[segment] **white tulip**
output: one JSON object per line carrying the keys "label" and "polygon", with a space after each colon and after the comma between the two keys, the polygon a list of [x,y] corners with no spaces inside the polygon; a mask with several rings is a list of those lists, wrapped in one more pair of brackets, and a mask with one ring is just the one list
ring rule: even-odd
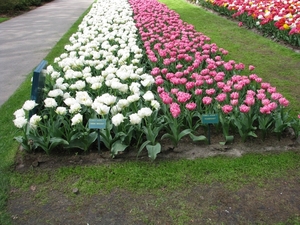
{"label": "white tulip", "polygon": [[112,123],[116,126],[118,126],[124,121],[125,117],[120,113],[117,114],[112,117]]}

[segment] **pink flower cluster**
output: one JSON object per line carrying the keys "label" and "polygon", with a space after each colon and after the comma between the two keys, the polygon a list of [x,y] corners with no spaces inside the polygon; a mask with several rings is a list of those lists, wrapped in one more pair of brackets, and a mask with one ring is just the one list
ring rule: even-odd
{"label": "pink flower cluster", "polygon": [[[184,109],[191,110],[202,110],[206,107],[213,107],[216,114],[220,108],[226,115],[235,109],[241,113],[248,113],[253,107],[260,110],[256,113],[269,114],[276,110],[279,106],[284,107],[288,106],[289,102],[268,83],[264,83],[261,78],[254,74],[248,76],[237,75],[245,69],[244,63],[236,63],[233,59],[226,62],[221,58],[229,52],[219,47],[214,43],[210,44],[210,38],[195,30],[193,26],[183,22],[175,12],[170,10],[164,5],[159,3],[155,0],[129,0],[134,12],[134,18],[152,67],[151,73],[155,78],[158,93],[163,103],[170,106],[170,111],[173,117],[178,117]],[[255,70],[255,66],[249,65],[249,71]]]}

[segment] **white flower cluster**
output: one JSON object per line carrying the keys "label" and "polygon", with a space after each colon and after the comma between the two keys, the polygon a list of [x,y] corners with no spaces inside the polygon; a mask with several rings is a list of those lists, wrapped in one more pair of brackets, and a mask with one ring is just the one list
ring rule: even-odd
{"label": "white flower cluster", "polygon": [[[78,31],[71,36],[70,41],[71,43],[65,46],[66,52],[55,59],[54,64],[47,67],[46,74],[52,81],[53,85],[48,92],[47,97],[43,103],[45,108],[56,112],[57,116],[64,116],[69,113],[72,125],[80,124],[83,120],[84,112],[83,107],[93,110],[101,117],[105,115],[109,115],[113,124],[117,126],[127,119],[132,124],[140,123],[145,116],[150,116],[153,110],[160,108],[159,102],[154,99],[154,95],[149,89],[154,82],[154,80],[152,76],[144,72],[143,66],[140,61],[143,56],[142,50],[137,44],[137,29],[134,22],[132,9],[126,0],[102,0],[93,4],[89,13],[84,17],[82,22],[79,26]],[[27,122],[24,116],[20,116],[22,111],[14,113],[18,115],[14,121],[16,126],[22,128]],[[131,105],[138,102],[138,108],[131,109]],[[31,123],[35,127],[40,120],[36,119]],[[29,106],[23,109],[28,110]]]}
{"label": "white flower cluster", "polygon": [[[35,101],[31,100],[26,100],[21,109],[19,109],[14,112],[15,119],[13,120],[14,124],[17,128],[21,128],[25,127],[28,122],[26,118],[26,114],[25,111],[29,111],[35,108],[36,105],[37,107],[37,103]],[[31,120],[30,123],[34,127],[36,127],[37,123],[41,120],[36,118],[36,115],[34,115],[34,119]]]}

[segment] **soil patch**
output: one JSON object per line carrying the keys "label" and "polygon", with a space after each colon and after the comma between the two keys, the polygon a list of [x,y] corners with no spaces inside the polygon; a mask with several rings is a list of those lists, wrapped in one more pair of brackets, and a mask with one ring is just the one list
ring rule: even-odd
{"label": "soil patch", "polygon": [[45,224],[85,225],[90,224],[112,225],[155,224],[274,224],[284,222],[281,224],[293,224],[300,215],[299,177],[294,177],[285,181],[277,180],[270,182],[268,186],[261,188],[256,185],[248,185],[237,191],[229,191],[220,184],[206,185],[199,185],[187,190],[181,191],[166,192],[163,199],[159,196],[147,193],[140,195],[124,190],[117,188],[108,194],[101,193],[84,199],[81,204],[76,203],[76,200],[68,198],[61,192],[55,191],[49,194],[49,199],[46,204],[40,205],[29,197],[34,193],[28,193],[29,196],[24,196],[10,200],[9,210],[13,213],[14,224],[26,225]]}
{"label": "soil patch", "polygon": [[[192,142],[189,137],[186,137],[181,140],[176,148],[169,140],[164,139],[160,142],[162,146],[162,152],[158,154],[156,160],[173,159],[190,159],[203,158],[221,155],[235,157],[240,157],[244,154],[251,153],[278,153],[284,151],[295,150],[299,148],[300,144],[300,139],[295,139],[292,130],[285,132],[280,140],[274,135],[269,135],[264,141],[261,137],[253,138],[249,138],[246,142],[242,142],[241,138],[235,137],[234,141],[225,145],[219,143],[224,141],[223,135],[214,131],[210,134],[210,145],[203,141],[204,142]],[[110,152],[101,145],[99,153],[97,149],[98,146],[95,145],[87,152],[73,150],[68,152],[64,151],[58,151],[51,155],[47,155],[43,152],[28,153],[24,152],[20,149],[16,156],[14,169],[19,172],[25,172],[29,169],[35,168],[36,169],[55,169],[63,166],[86,165],[94,165],[113,162],[120,162],[130,160],[149,160],[146,150],[142,151],[142,152],[137,159],[137,150],[132,148],[120,153],[112,159]]]}

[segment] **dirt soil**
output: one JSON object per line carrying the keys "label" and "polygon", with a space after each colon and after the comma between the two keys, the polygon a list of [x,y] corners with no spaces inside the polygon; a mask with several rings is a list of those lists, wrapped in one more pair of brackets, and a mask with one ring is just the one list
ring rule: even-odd
{"label": "dirt soil", "polygon": [[[150,193],[138,194],[117,187],[108,194],[100,192],[90,197],[82,196],[76,190],[72,190],[76,195],[78,199],[70,197],[62,190],[56,190],[48,191],[46,201],[42,203],[37,196],[36,186],[32,186],[25,192],[12,187],[8,205],[8,210],[15,225],[35,225],[44,224],[63,225],[98,224],[104,225],[169,224],[276,224],[285,222],[281,224],[294,224],[295,218],[300,219],[300,178],[296,171],[290,171],[289,177],[269,180],[263,185],[255,184],[244,185],[240,190],[230,190],[221,183],[205,184],[199,184],[188,189],[165,193],[164,198]],[[280,141],[274,136],[269,137],[264,141],[258,139],[241,142],[237,137],[233,143],[224,146],[219,144],[223,137],[216,134],[212,134],[210,146],[204,143],[194,144],[187,139],[182,141],[177,148],[172,148],[167,139],[162,144],[163,151],[158,156],[157,160],[174,160],[182,158],[193,160],[200,157],[204,158],[220,155],[231,157],[239,157],[250,152],[271,153],[275,154],[285,151],[293,151],[300,152],[299,140],[295,140],[289,132]],[[86,165],[100,165],[107,164],[117,161],[121,163],[130,160],[136,160],[136,152],[129,151],[119,155],[113,160],[104,148],[99,155],[96,148],[87,154],[73,153],[62,155],[46,155],[42,153],[29,154],[20,152],[17,156],[14,170],[22,174],[32,171],[45,171],[54,170],[63,166]],[[149,160],[145,151],[138,160]]]}

